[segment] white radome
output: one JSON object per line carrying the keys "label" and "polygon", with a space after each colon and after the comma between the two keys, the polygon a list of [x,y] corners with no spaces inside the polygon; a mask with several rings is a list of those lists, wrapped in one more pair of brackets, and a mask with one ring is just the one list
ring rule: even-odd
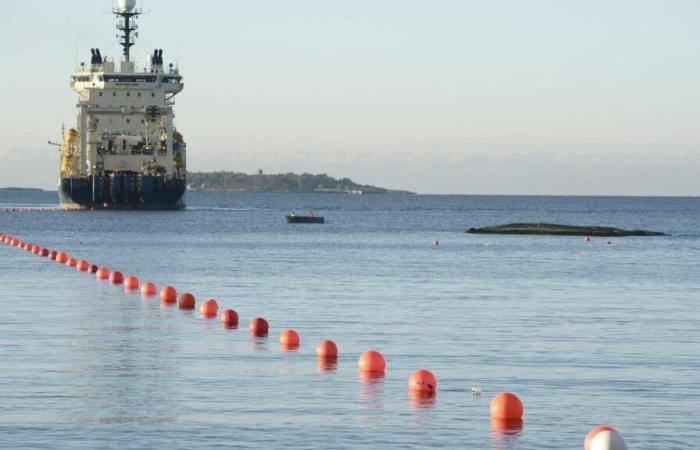
{"label": "white radome", "polygon": [[118,9],[121,11],[129,11],[133,10],[136,6],[136,0],[119,0],[118,3]]}

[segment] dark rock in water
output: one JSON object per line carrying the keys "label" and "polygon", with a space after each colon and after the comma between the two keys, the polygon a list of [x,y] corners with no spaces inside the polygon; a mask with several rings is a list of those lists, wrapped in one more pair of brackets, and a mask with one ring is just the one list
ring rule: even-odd
{"label": "dark rock in water", "polygon": [[634,236],[665,236],[665,233],[642,230],[628,230],[610,227],[592,226],[576,226],[556,224],[532,223],[513,223],[504,225],[491,226],[480,228],[470,228],[465,232],[477,234],[506,234],[529,235],[560,235],[583,236],[613,237]]}

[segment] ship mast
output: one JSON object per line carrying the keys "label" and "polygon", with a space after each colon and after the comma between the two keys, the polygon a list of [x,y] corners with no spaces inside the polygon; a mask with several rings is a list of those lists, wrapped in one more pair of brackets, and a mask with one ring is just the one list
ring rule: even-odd
{"label": "ship mast", "polygon": [[143,10],[136,8],[136,0],[120,0],[117,7],[113,8],[113,13],[120,18],[119,19],[116,27],[123,35],[116,35],[120,40],[119,44],[123,47],[124,61],[130,61],[130,48],[135,44],[134,39],[139,36],[137,32],[138,28],[136,20]]}

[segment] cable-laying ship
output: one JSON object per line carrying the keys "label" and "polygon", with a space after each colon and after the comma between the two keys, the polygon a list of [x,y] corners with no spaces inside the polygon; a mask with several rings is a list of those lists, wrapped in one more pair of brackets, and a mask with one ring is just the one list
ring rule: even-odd
{"label": "cable-laying ship", "polygon": [[136,20],[142,11],[136,7],[136,0],[120,0],[112,12],[118,17],[119,43],[124,49],[118,69],[111,58],[103,57],[99,49],[92,49],[90,66],[81,63],[73,74],[70,86],[79,95],[77,127],[63,130],[63,142],[60,146],[60,168],[59,195],[61,209],[178,209],[184,207],[183,196],[186,189],[186,144],[174,125],[174,97],[183,90],[184,85],[178,69],[171,64],[164,68],[163,50],[155,50],[150,57],[150,65],[139,71],[131,58],[130,51],[138,34]]}

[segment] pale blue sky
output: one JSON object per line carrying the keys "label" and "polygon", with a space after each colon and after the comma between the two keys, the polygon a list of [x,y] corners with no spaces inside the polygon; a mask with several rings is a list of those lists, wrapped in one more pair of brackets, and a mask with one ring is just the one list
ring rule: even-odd
{"label": "pale blue sky", "polygon": [[[302,171],[352,177],[356,181],[427,193],[700,195],[700,2],[694,0],[484,1],[368,1],[215,1],[143,0],[148,14],[140,18],[141,36],[133,53],[142,62],[154,47],[163,48],[166,62],[177,58],[187,85],[177,101],[177,125],[188,141],[189,170]],[[89,48],[99,45],[104,55],[119,55],[109,0],[0,0],[1,105],[0,184],[54,188],[58,171],[57,152],[46,145],[48,139],[59,140],[61,122],[74,123],[76,97],[67,85],[74,64],[89,59]]]}

